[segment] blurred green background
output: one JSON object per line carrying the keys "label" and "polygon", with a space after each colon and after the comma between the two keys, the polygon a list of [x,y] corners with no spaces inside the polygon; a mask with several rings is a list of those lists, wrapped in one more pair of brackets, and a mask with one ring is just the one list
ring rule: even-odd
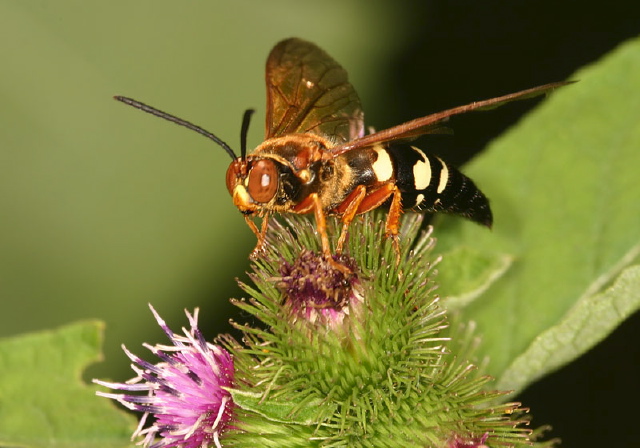
{"label": "blurred green background", "polygon": [[[295,35],[316,42],[346,67],[362,99],[369,124],[381,129],[441,109],[569,77],[576,68],[594,61],[622,41],[640,33],[640,13],[623,0],[608,3],[535,1],[512,2],[432,1],[324,1],[320,2],[224,0],[179,2],[165,1],[15,1],[0,2],[0,124],[0,336],[50,328],[80,319],[98,318],[107,322],[105,353],[108,363],[92,367],[86,376],[129,378],[128,362],[118,346],[123,342],[138,354],[142,342],[164,341],[146,306],[150,301],[175,329],[186,323],[181,309],[200,306],[202,327],[208,336],[230,331],[228,319],[246,320],[228,304],[228,298],[242,296],[234,277],[246,278],[247,257],[256,240],[231,202],[223,183],[229,157],[207,139],[113,101],[112,95],[128,95],[206,127],[237,149],[242,112],[249,106],[258,109],[250,134],[250,147],[262,139],[265,99],[263,75],[265,58],[274,43]],[[565,369],[520,398],[533,409],[537,424],[552,423],[568,446],[607,446],[601,414],[574,409],[581,399],[590,410],[609,396],[629,398],[628,391],[604,390],[602,397],[578,380],[581,374]],[[455,119],[456,138],[434,136],[432,140],[453,163],[462,163],[534,105],[532,101],[484,114]],[[625,350],[614,368],[609,363],[616,346],[580,368],[615,376],[599,378],[600,384],[623,383],[624,378],[640,378],[638,363],[624,365],[640,344],[631,323],[618,332]],[[610,429],[625,438],[622,412]],[[604,402],[603,408],[621,410],[620,404]]]}
{"label": "blurred green background", "polygon": [[372,97],[377,62],[388,58],[395,42],[379,34],[377,40],[368,38],[371,30],[391,26],[401,30],[400,15],[355,3],[299,6],[296,1],[265,4],[244,1],[172,2],[15,1],[0,4],[0,27],[3,31],[0,117],[2,124],[0,166],[0,285],[3,304],[0,331],[4,335],[52,327],[82,318],[97,317],[107,322],[106,353],[109,363],[91,374],[121,377],[129,374],[127,361],[119,347],[120,342],[137,349],[141,341],[161,338],[147,307],[149,301],[175,326],[184,323],[182,309],[201,306],[203,325],[210,324],[210,334],[229,331],[228,320],[233,311],[227,298],[240,295],[234,277],[243,277],[255,239],[231,201],[223,181],[230,159],[220,148],[200,136],[120,104],[111,98],[115,94],[128,95],[203,125],[237,148],[242,114],[247,106],[258,109],[250,134],[250,147],[259,144],[263,136],[265,103],[264,62],[273,44],[288,36],[301,36],[320,43],[348,66],[363,96]]}

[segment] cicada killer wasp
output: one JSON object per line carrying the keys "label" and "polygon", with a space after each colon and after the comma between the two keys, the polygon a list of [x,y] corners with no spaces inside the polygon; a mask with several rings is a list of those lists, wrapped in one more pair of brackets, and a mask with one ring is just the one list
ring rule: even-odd
{"label": "cicada killer wasp", "polygon": [[[239,158],[230,147],[215,135],[191,123],[129,98],[117,96],[117,100],[200,133],[217,143],[233,158],[226,175],[226,184],[235,204],[258,239],[253,255],[258,254],[264,244],[269,216],[276,213],[314,214],[325,258],[332,259],[325,218],[328,214],[341,217],[343,226],[335,248],[335,254],[343,250],[349,226],[355,216],[385,205],[389,206],[386,222],[386,236],[393,238],[396,249],[400,214],[403,209],[457,214],[488,227],[492,226],[492,215],[488,200],[470,179],[445,161],[410,144],[417,136],[446,132],[443,122],[452,116],[472,111],[491,109],[512,101],[535,97],[567,83],[553,83],[435,113],[385,130],[365,135],[364,116],[358,95],[348,80],[347,72],[324,51],[312,43],[296,38],[290,38],[277,44],[270,53],[266,66],[267,103],[266,118],[266,139],[249,155],[246,150],[246,135],[252,110],[245,111],[241,134],[241,152]],[[261,229],[254,222],[253,217],[262,218]]]}

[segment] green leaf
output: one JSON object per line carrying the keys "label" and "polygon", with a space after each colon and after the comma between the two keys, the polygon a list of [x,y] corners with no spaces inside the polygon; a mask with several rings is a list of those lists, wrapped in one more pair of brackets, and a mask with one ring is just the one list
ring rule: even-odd
{"label": "green leaf", "polygon": [[267,400],[263,400],[263,394],[237,390],[229,389],[235,404],[244,409],[255,412],[272,421],[292,424],[313,425],[322,421],[328,415],[335,413],[336,406],[331,404],[325,400],[317,399],[306,400],[303,402]]}
{"label": "green leaf", "polygon": [[[637,258],[640,236],[640,183],[637,176],[640,163],[640,52],[640,41],[636,39],[616,49],[596,64],[581,70],[570,78],[580,82],[555,91],[538,109],[491,146],[467,171],[491,199],[495,218],[493,231],[445,217],[438,220],[439,249],[445,251],[462,244],[482,252],[514,254],[515,260],[511,269],[465,310],[465,316],[476,321],[484,340],[483,351],[491,359],[490,372],[499,378],[513,362],[525,353],[539,335],[561,324],[579,298],[596,294]],[[604,337],[614,327],[608,325],[593,328],[594,340]],[[577,357],[585,345],[571,355]],[[547,365],[543,358],[539,365]]]}
{"label": "green leaf", "polygon": [[48,331],[0,340],[0,363],[2,370],[0,377],[0,446],[38,447],[121,447],[130,446],[129,439],[134,427],[132,418],[118,410],[110,401],[95,396],[95,387],[84,384],[81,379],[81,373],[86,366],[99,360],[103,325],[98,322],[83,322],[67,326],[54,331]]}
{"label": "green leaf", "polygon": [[604,292],[582,298],[558,324],[539,335],[522,355],[515,359],[504,373],[497,385],[499,390],[520,390],[546,373],[560,367],[597,344],[621,322],[640,307],[640,265],[635,265],[624,270],[613,285]]}
{"label": "green leaf", "polygon": [[458,246],[442,255],[442,259],[438,265],[438,271],[439,295],[443,297],[445,305],[448,310],[457,310],[466,306],[482,294],[498,279],[504,274],[514,261],[509,254],[494,253],[490,254],[481,252],[473,248],[465,246]]}

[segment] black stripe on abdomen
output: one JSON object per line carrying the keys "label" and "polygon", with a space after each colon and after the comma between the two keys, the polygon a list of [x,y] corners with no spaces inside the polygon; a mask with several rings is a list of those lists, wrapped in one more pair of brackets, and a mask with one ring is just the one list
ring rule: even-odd
{"label": "black stripe on abdomen", "polygon": [[402,200],[404,208],[428,212],[440,212],[456,214],[471,220],[490,227],[492,223],[492,215],[488,200],[484,194],[478,189],[472,180],[453,167],[437,157],[426,153],[417,147],[407,145],[391,144],[386,148],[394,164],[396,183],[402,194]]}

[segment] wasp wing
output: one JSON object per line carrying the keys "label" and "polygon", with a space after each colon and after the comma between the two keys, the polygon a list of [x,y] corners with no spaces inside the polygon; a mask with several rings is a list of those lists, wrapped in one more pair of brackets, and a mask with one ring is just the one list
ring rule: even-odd
{"label": "wasp wing", "polygon": [[276,137],[288,134],[308,132],[330,137],[339,144],[364,136],[364,121],[360,101],[353,87],[348,81],[347,72],[337,62],[321,49],[312,43],[296,38],[291,38],[278,43],[271,52],[268,58],[266,68],[267,100],[266,125],[266,138]]}
{"label": "wasp wing", "polygon": [[441,124],[450,117],[467,112],[489,110],[513,101],[526,99],[547,93],[556,88],[572,83],[573,82],[558,82],[544,85],[502,96],[457,107],[423,117],[415,119],[397,126],[368,135],[343,144],[333,149],[334,154],[339,154],[355,148],[364,147],[393,140],[412,139],[425,134],[444,133],[447,129]]}

